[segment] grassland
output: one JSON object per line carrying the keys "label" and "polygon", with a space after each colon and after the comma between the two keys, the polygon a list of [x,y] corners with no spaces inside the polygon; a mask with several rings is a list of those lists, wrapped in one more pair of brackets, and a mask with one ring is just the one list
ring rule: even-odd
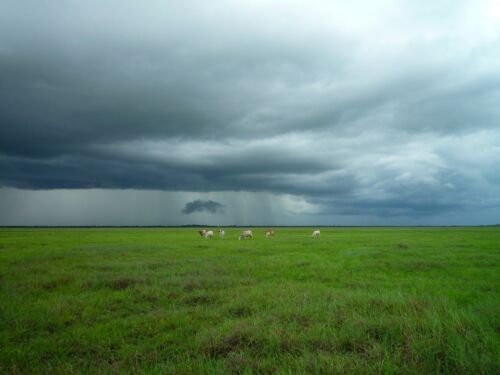
{"label": "grassland", "polygon": [[193,229],[6,229],[0,229],[0,372],[8,373],[226,374],[276,373],[281,374],[500,374],[500,228],[324,228],[320,238],[310,239],[311,229],[277,229],[276,238],[266,239],[259,228],[255,240],[237,241],[237,229],[227,229],[226,239],[202,240]]}

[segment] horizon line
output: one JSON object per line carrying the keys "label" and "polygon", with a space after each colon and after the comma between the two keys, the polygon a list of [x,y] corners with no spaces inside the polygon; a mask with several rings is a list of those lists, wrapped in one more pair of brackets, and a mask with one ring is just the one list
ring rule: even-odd
{"label": "horizon line", "polygon": [[282,228],[359,228],[408,228],[443,227],[447,228],[458,227],[500,227],[500,223],[496,224],[487,224],[465,225],[450,224],[446,225],[363,225],[284,225],[202,225],[198,224],[176,225],[0,225],[0,229],[9,228],[196,228],[201,227],[234,228],[242,228],[246,227],[257,228],[269,227]]}

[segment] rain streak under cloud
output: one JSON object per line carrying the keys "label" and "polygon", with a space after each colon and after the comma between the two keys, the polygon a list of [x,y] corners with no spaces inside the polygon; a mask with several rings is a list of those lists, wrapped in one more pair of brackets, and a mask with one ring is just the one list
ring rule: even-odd
{"label": "rain streak under cloud", "polygon": [[500,224],[500,1],[210,1],[5,1],[0,5],[0,225],[169,225],[195,223],[232,224],[349,225]]}

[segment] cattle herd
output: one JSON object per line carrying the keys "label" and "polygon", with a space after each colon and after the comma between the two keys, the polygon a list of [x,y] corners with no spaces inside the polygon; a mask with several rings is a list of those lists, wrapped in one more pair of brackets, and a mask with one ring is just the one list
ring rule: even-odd
{"label": "cattle herd", "polygon": [[[246,239],[253,239],[253,234],[252,230],[243,230],[240,234],[238,238],[239,240]],[[209,230],[203,229],[198,231],[198,232],[202,238],[213,238],[214,234],[213,230]],[[274,237],[275,233],[273,229],[269,229],[265,231],[265,237],[267,238]],[[219,233],[219,238],[224,239],[225,235],[225,230],[223,229],[219,229],[218,233]],[[319,237],[320,235],[320,230],[314,230],[312,233],[312,237]]]}

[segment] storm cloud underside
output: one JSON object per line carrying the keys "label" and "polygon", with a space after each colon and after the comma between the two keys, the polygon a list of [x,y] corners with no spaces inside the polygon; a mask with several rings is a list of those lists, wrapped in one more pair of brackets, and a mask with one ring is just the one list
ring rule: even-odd
{"label": "storm cloud underside", "polygon": [[197,212],[208,212],[212,214],[216,214],[219,213],[224,214],[224,205],[218,202],[211,200],[206,200],[206,201],[198,199],[191,202],[186,203],[184,209],[183,207],[182,213],[188,215]]}
{"label": "storm cloud underside", "polygon": [[[154,196],[182,201],[170,215],[185,216],[178,219],[159,216],[150,221],[145,211],[137,222],[179,223],[207,219],[208,212],[179,215],[184,204],[198,200],[219,202],[228,208],[226,220],[260,221],[256,205],[244,206],[239,200],[275,197],[273,222],[341,224],[454,223],[482,224],[500,222],[500,28],[500,4],[496,1],[419,2],[405,1],[348,2],[300,1],[128,2],[83,2],[5,1],[0,4],[0,185],[2,224],[23,224],[22,216],[15,221],[10,218],[19,208],[7,202],[7,195],[41,197],[37,190],[62,191],[73,200],[82,201],[113,191],[148,201]],[[232,210],[236,208],[249,210],[245,220]]]}

